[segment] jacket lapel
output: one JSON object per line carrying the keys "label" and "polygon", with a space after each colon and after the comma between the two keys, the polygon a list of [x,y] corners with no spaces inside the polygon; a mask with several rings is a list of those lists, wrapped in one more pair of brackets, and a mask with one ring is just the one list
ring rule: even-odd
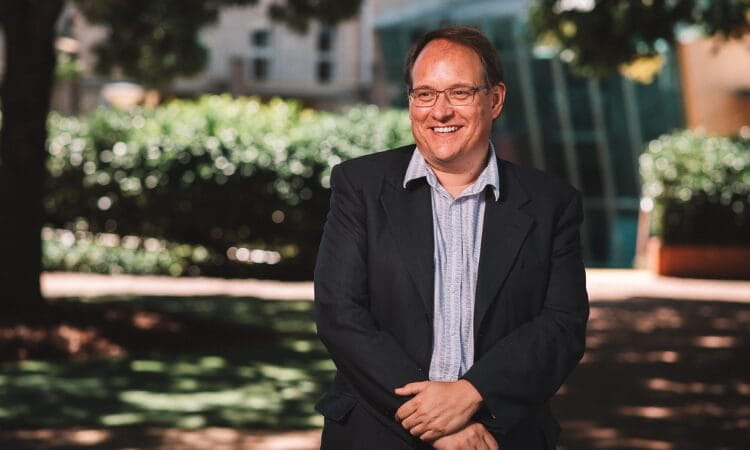
{"label": "jacket lapel", "polygon": [[526,237],[534,222],[532,218],[519,209],[528,199],[515,174],[512,166],[498,161],[501,170],[500,175],[501,179],[500,200],[496,202],[491,192],[487,192],[488,197],[486,202],[476,294],[474,316],[474,335],[475,339],[484,317],[514,264],[518,253]]}
{"label": "jacket lapel", "polygon": [[[381,202],[386,212],[388,220],[388,227],[396,242],[400,254],[416,286],[427,313],[431,319],[433,315],[434,293],[434,250],[431,195],[430,188],[428,184],[422,180],[415,180],[406,190],[402,185],[405,172],[409,159],[407,158],[402,170],[395,170],[391,173],[396,175],[387,178],[381,198]],[[407,156],[412,156],[410,151]]]}

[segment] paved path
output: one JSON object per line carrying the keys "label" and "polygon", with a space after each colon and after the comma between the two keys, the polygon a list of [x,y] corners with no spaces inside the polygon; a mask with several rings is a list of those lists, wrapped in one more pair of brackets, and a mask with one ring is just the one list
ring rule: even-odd
{"label": "paved path", "polygon": [[[72,273],[44,273],[41,279],[43,294],[48,297],[75,296],[134,295],[192,296],[204,295],[250,296],[268,299],[313,299],[312,282],[285,282],[262,280],[246,280],[207,278],[175,278],[164,276],[145,276],[84,274]],[[589,269],[586,274],[589,294],[592,301],[624,300],[630,298],[668,298],[688,300],[704,300],[750,302],[750,281],[705,280],[657,277],[646,271],[611,269]]]}
{"label": "paved path", "polygon": [[[560,448],[571,450],[594,449],[745,449],[750,447],[750,326],[750,281],[699,280],[655,277],[645,271],[593,269],[587,272],[592,311],[587,339],[587,353],[582,363],[552,402],[565,430]],[[13,442],[13,449],[114,448],[183,449],[307,450],[319,448],[319,430],[293,431],[280,433],[222,428],[211,428],[193,431],[170,429],[125,430],[99,429],[0,431],[0,442]],[[157,295],[176,296],[208,295],[249,296],[270,299],[313,299],[311,282],[287,283],[255,280],[185,279],[158,277],[45,273],[41,279],[45,296]],[[96,445],[107,441],[103,448]]]}

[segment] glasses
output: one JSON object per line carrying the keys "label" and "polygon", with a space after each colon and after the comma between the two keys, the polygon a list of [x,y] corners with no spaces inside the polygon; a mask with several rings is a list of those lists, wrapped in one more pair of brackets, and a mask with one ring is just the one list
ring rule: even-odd
{"label": "glasses", "polygon": [[453,106],[466,106],[472,104],[476,93],[481,90],[488,89],[487,85],[479,86],[462,86],[450,88],[442,90],[436,90],[428,88],[409,89],[408,96],[412,104],[417,107],[432,107],[436,102],[439,94],[443,93],[449,104]]}

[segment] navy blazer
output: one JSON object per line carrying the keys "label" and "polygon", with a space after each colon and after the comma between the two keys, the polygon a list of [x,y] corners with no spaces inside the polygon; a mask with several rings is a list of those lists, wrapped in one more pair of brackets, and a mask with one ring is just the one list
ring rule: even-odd
{"label": "navy blazer", "polygon": [[[434,275],[431,194],[428,183],[414,182],[404,189],[403,180],[415,145],[411,145],[350,160],[335,167],[332,172],[330,209],[321,242],[315,270],[315,308],[318,333],[336,365],[338,371],[330,391],[315,407],[325,418],[322,447],[339,450],[431,448],[403,429],[393,415],[407,399],[394,394],[394,389],[410,382],[427,380],[432,352]],[[475,362],[463,377],[474,385],[485,401],[475,419],[485,424],[504,450],[553,448],[561,430],[550,412],[549,401],[583,355],[588,306],[579,234],[582,217],[581,196],[574,188],[544,173],[500,160],[500,200],[496,201],[488,189],[474,309]]]}

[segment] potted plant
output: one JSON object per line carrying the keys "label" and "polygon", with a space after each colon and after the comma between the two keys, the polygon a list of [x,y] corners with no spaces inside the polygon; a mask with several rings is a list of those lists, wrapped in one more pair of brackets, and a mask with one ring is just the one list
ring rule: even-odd
{"label": "potted plant", "polygon": [[642,192],[644,205],[651,208],[650,221],[652,238],[649,244],[649,256],[651,269],[660,275],[714,278],[739,278],[750,279],[750,131],[746,126],[739,137],[716,137],[697,131],[679,131],[652,141],[640,158],[640,170],[643,182]]}

